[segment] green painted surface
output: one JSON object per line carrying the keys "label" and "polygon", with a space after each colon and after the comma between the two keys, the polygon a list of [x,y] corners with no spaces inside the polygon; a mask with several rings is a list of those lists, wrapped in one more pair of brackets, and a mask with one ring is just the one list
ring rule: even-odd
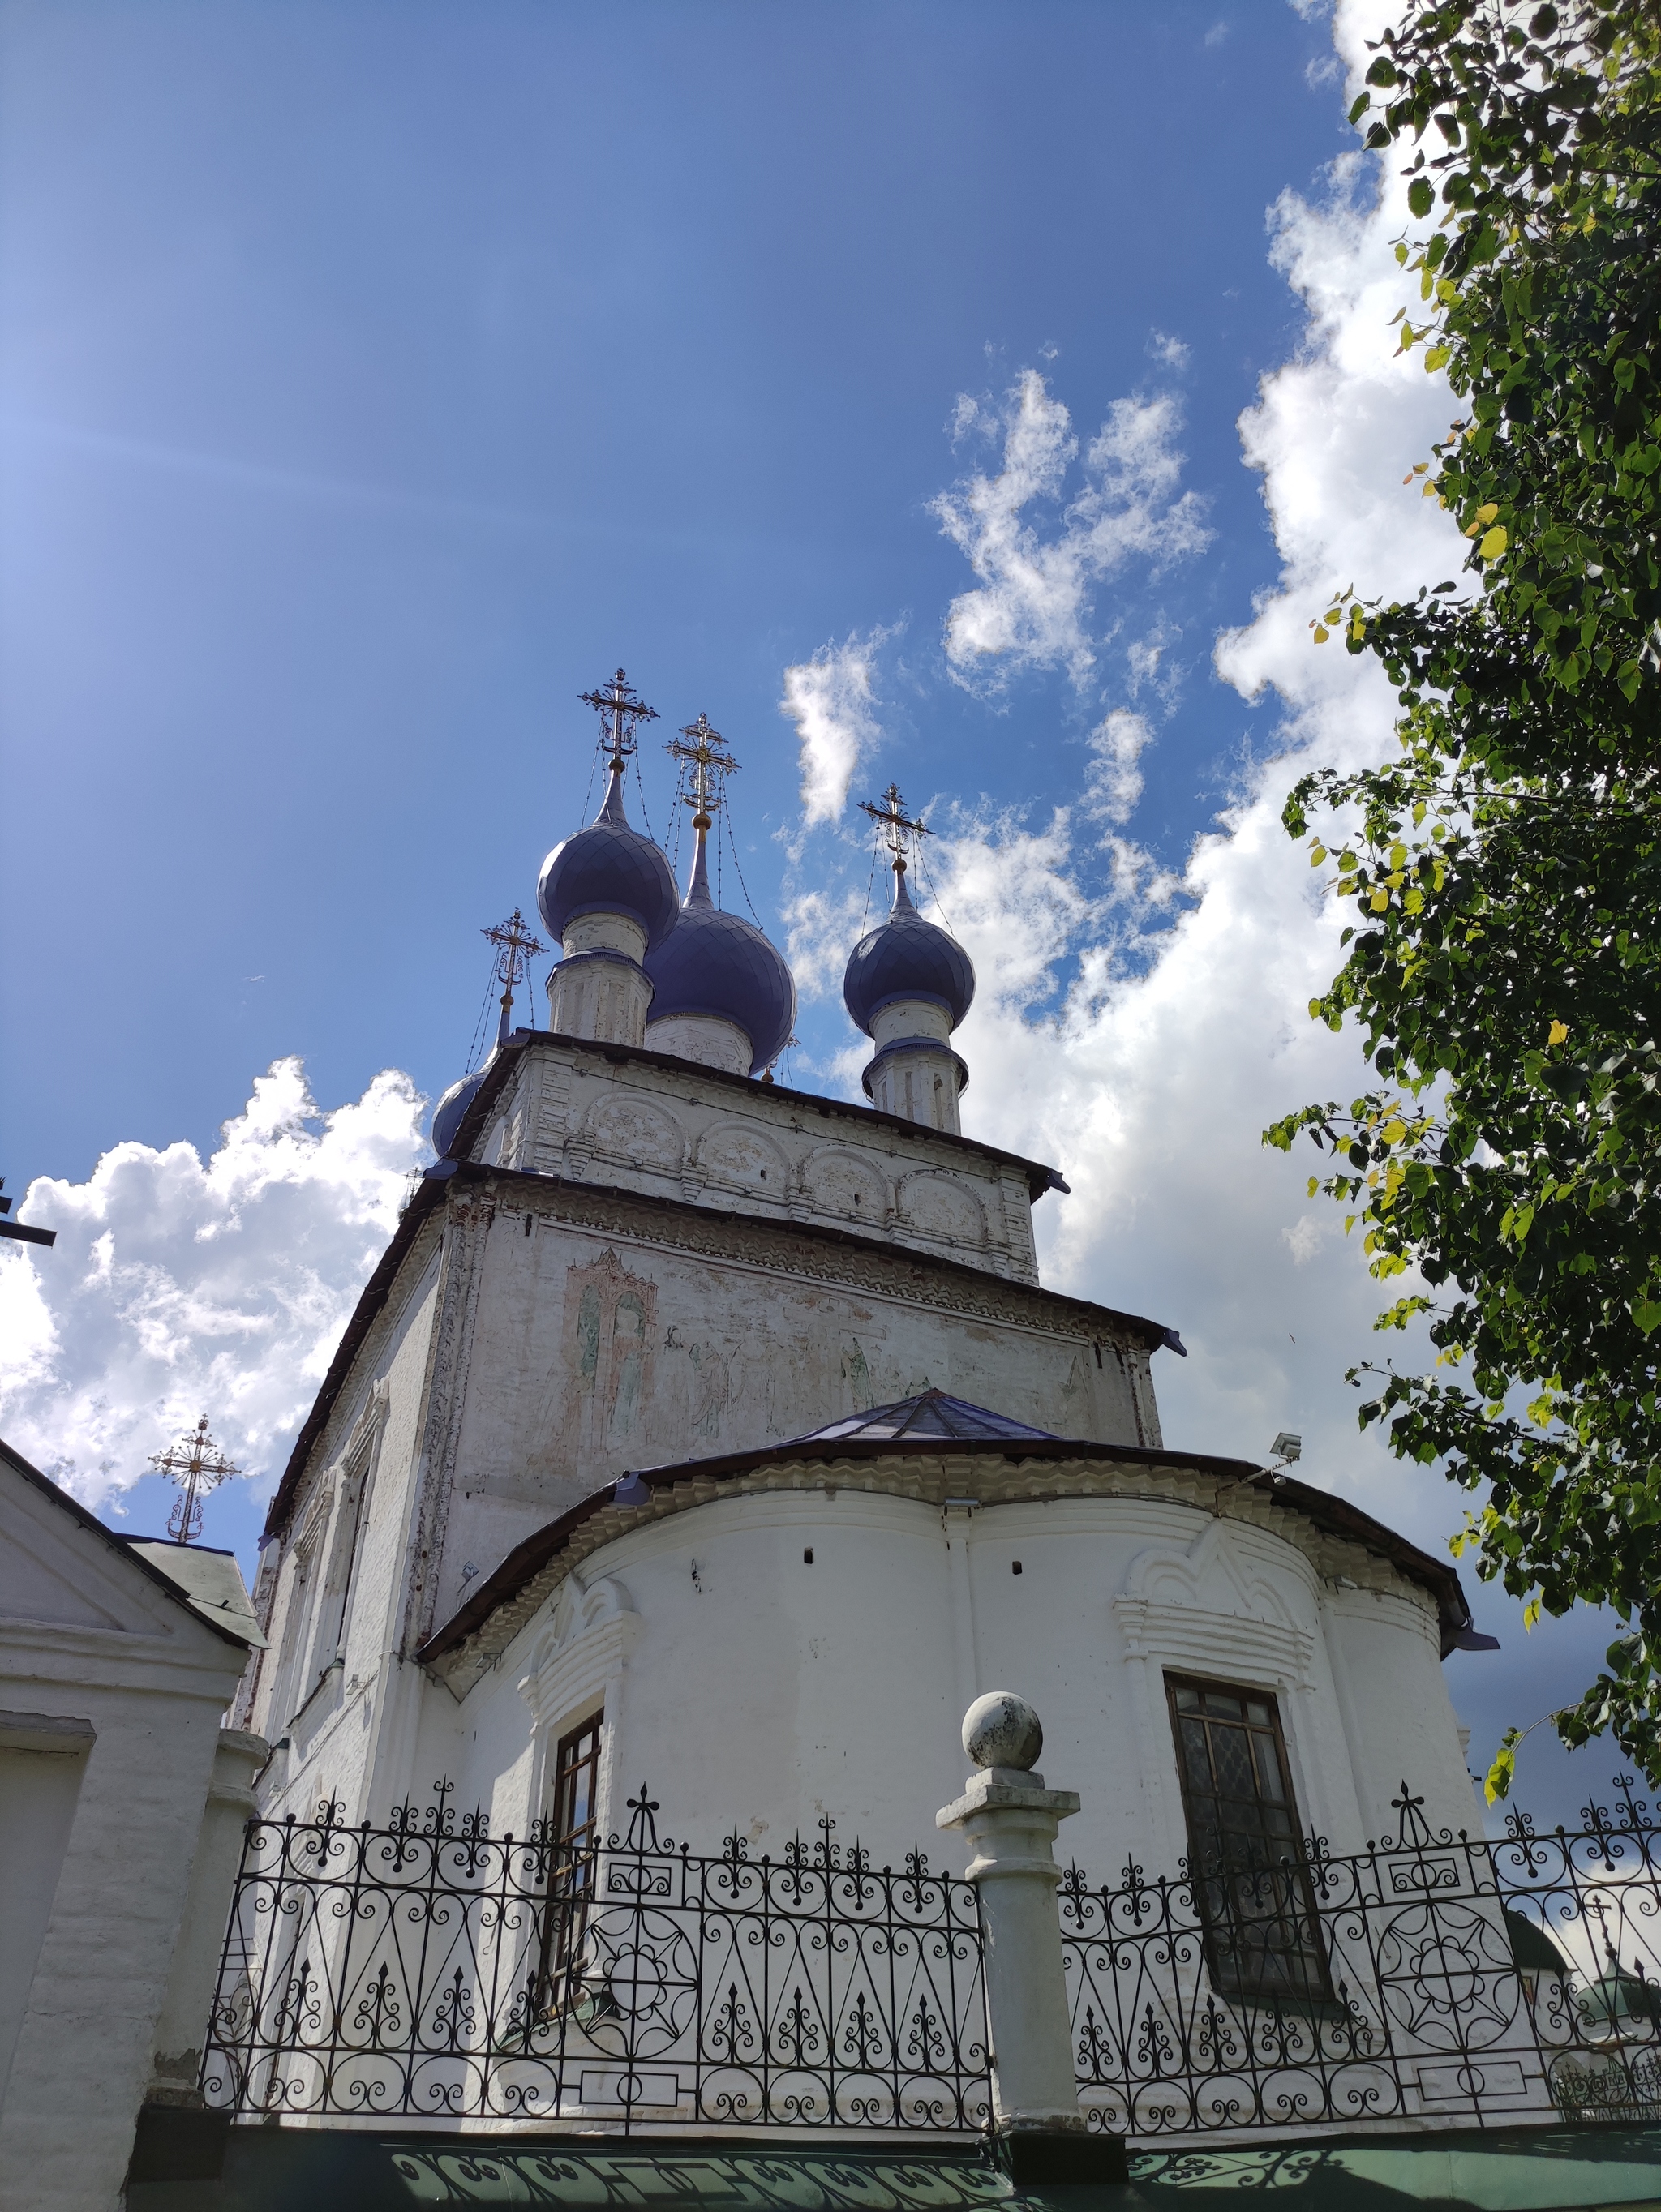
{"label": "green painted surface", "polygon": [[1437,2212],[1438,2208],[1473,2208],[1473,2212],[1594,2212],[1594,2207],[1661,2208],[1661,2128],[1586,2127],[1472,2135],[1393,2136],[1249,2147],[1190,2146],[1132,2154],[1130,2185],[1017,2191],[971,2148],[908,2149],[726,2142],[584,2142],[264,2128],[234,2129],[217,2181],[145,2181],[129,2189],[128,2212],[417,2212],[417,2208],[540,2206],[624,2212],[697,2207],[714,2212],[1207,2212],[1207,2201],[1263,2198],[1263,2212]]}

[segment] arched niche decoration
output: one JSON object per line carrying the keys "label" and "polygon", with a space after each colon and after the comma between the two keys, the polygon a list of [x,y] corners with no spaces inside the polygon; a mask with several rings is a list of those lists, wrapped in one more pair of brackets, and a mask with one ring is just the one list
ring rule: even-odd
{"label": "arched niche decoration", "polygon": [[655,1103],[640,1097],[624,1095],[602,1097],[588,1113],[574,1142],[581,1152],[637,1168],[678,1176],[684,1163],[685,1138],[675,1118]]}
{"label": "arched niche decoration", "polygon": [[813,1209],[839,1220],[861,1222],[881,1229],[891,1218],[894,1199],[886,1176],[874,1164],[870,1156],[840,1146],[826,1145],[811,1152],[801,1164],[801,1187]]}
{"label": "arched niche decoration", "polygon": [[791,1164],[782,1148],[751,1124],[729,1120],[717,1122],[703,1133],[695,1150],[691,1170],[702,1184],[740,1190],[754,1197],[782,1206],[788,1203],[793,1179]]}
{"label": "arched niche decoration", "polygon": [[988,1240],[986,1213],[981,1200],[962,1179],[934,1170],[919,1170],[903,1178],[896,1194],[898,1212],[915,1233],[938,1241],[983,1249]]}

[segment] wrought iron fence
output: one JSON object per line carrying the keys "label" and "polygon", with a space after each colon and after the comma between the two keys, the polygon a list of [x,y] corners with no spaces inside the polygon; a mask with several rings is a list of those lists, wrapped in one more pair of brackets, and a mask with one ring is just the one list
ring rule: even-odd
{"label": "wrought iron fence", "polygon": [[1616,1781],[1614,1807],[1586,1806],[1582,1831],[1538,1833],[1526,1814],[1512,1814],[1500,1840],[1432,1832],[1405,1783],[1395,1804],[1398,1832],[1359,1855],[1333,1856],[1317,1838],[1280,1864],[1227,1860],[1152,1881],[1133,1863],[1116,1887],[1092,1887],[1075,1866],[1064,1875],[1060,1903],[1079,2087],[1092,2124],[1143,2139],[1197,2132],[1346,2126],[1386,2118],[1492,2125],[1570,2118],[1661,2119],[1661,1829],[1628,1778]]}
{"label": "wrought iron fence", "polygon": [[658,1804],[643,1788],[630,1802],[627,1832],[577,1853],[543,1834],[493,1838],[480,1813],[457,1817],[442,1784],[433,1808],[402,1807],[386,1827],[347,1826],[332,1803],[313,1822],[250,1822],[201,2078],[208,2104],[241,2113],[578,2121],[627,2133],[654,2127],[772,2126],[969,2132],[985,2128],[990,2106],[975,1892],[911,1852],[902,1871],[873,1868],[860,1845],[841,1846],[827,1818],[816,1841],[756,1859],[736,1832],[715,1856],[658,1838]]}

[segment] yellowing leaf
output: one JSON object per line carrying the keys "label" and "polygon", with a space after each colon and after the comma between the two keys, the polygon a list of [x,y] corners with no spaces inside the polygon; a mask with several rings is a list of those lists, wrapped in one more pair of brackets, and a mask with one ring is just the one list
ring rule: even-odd
{"label": "yellowing leaf", "polygon": [[1496,526],[1487,532],[1481,542],[1479,551],[1483,559],[1491,561],[1498,558],[1506,550],[1508,541],[1507,532],[1503,526]]}
{"label": "yellowing leaf", "polygon": [[1318,644],[1328,641],[1330,632],[1324,625],[1317,624],[1313,631],[1313,641]]}
{"label": "yellowing leaf", "polygon": [[1403,1140],[1407,1133],[1405,1123],[1398,1116],[1386,1122],[1380,1133],[1384,1142],[1388,1145],[1395,1145]]}
{"label": "yellowing leaf", "polygon": [[1390,896],[1387,889],[1380,888],[1373,891],[1370,902],[1371,909],[1376,913],[1382,913],[1388,909],[1390,903]]}
{"label": "yellowing leaf", "polygon": [[1531,1632],[1542,1617],[1542,1607],[1540,1597],[1536,1596],[1529,1601],[1524,1607],[1523,1618],[1525,1632]]}
{"label": "yellowing leaf", "polygon": [[1497,502],[1488,501],[1478,508],[1476,514],[1476,521],[1485,524],[1493,522],[1497,516],[1499,510]]}
{"label": "yellowing leaf", "polygon": [[1555,1019],[1551,1024],[1548,1034],[1548,1043],[1552,1045],[1559,1044],[1566,1040],[1568,1033],[1567,1026],[1562,1021]]}

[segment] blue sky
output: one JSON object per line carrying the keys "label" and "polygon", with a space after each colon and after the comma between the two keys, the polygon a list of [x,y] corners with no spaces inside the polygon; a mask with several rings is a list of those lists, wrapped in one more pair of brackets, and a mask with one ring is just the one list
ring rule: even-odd
{"label": "blue sky", "polygon": [[[247,1474],[210,1506],[210,1535],[252,1554],[266,1496],[422,1146],[419,1105],[463,1071],[488,971],[480,928],[532,901],[542,855],[583,818],[593,726],[575,699],[622,661],[669,730],[706,710],[744,765],[731,800],[747,887],[803,986],[794,1081],[856,1096],[859,1056],[836,988],[869,873],[858,798],[894,778],[935,817],[934,880],[979,969],[965,1129],[1063,1166],[1074,1195],[1039,1207],[1046,1280],[1178,1325],[1192,1356],[1158,1370],[1168,1442],[1260,1457],[1281,1427],[1305,1436],[1304,1472],[1440,1552],[1463,1501],[1358,1434],[1344,1368],[1377,1352],[1366,1265],[1258,1131],[1291,1105],[1361,1087],[1354,1042],[1309,1028],[1304,1008],[1337,963],[1334,918],[1277,820],[1294,759],[1360,763],[1390,744],[1390,702],[1369,667],[1312,651],[1306,623],[1335,582],[1396,592],[1451,572],[1445,525],[1400,486],[1451,403],[1393,351],[1395,187],[1343,122],[1380,0],[1315,5],[953,1],[651,4],[0,4],[0,723],[8,853],[0,879],[0,1170],[62,1233],[52,1254],[0,1253],[0,1413],[18,1446],[129,1527],[164,1517],[147,1455],[205,1410]],[[1504,1657],[1451,1662],[1475,1759],[1585,1680],[1608,1629],[1581,1617],[1524,1636],[1518,1604],[1474,1590]],[[1570,1815],[1608,1755],[1563,1762],[1539,1732],[1524,1756],[1536,1804]],[[648,744],[642,762],[653,828],[671,812],[667,763]]]}
{"label": "blue sky", "polygon": [[[751,896],[776,928],[797,772],[780,673],[834,637],[904,622],[883,672],[892,711],[869,781],[1043,808],[1075,787],[1092,702],[1043,672],[986,703],[946,679],[940,623],[969,574],[928,507],[975,456],[950,442],[953,404],[1038,367],[1086,435],[1125,393],[1179,394],[1187,483],[1208,501],[1214,546],[1160,594],[1184,680],[1148,763],[1142,836],[1173,858],[1220,803],[1238,748],[1272,725],[1211,676],[1210,639],[1275,572],[1257,483],[1240,465],[1235,419],[1300,320],[1264,255],[1264,210],[1348,143],[1336,89],[1305,81],[1329,35],[1285,5],[721,4],[411,6],[64,7],[3,11],[0,434],[4,436],[5,1036],[21,1072],[90,1021],[100,1039],[96,1085],[8,1083],[0,1145],[10,1175],[84,1175],[113,1136],[205,1142],[274,1054],[301,1049],[319,1096],[347,1096],[389,1063],[434,1090],[460,1072],[483,981],[478,928],[530,898],[542,854],[581,818],[591,731],[574,697],[623,660],[669,726],[706,708],[745,765],[733,799]],[[646,758],[648,801],[666,812],[666,764]],[[1155,332],[1189,349],[1182,370],[1153,356]],[[1110,614],[1137,635],[1139,584]],[[1100,694],[1123,689],[1110,650]]]}

